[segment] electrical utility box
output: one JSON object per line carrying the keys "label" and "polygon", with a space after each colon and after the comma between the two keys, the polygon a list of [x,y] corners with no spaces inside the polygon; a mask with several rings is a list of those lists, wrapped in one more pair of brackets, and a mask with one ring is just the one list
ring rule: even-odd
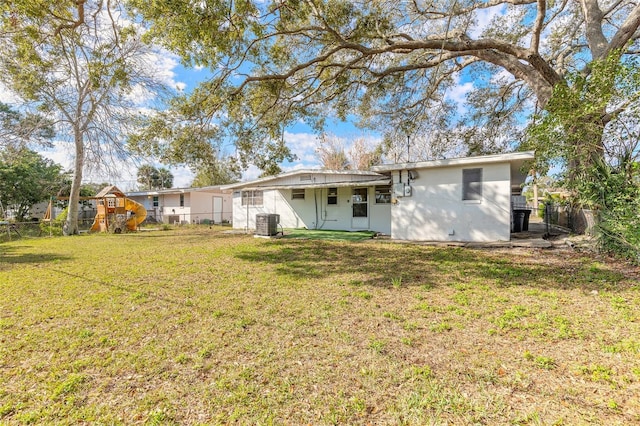
{"label": "electrical utility box", "polygon": [[393,185],[393,195],[396,197],[410,197],[412,194],[412,188],[411,186],[404,183],[397,183]]}

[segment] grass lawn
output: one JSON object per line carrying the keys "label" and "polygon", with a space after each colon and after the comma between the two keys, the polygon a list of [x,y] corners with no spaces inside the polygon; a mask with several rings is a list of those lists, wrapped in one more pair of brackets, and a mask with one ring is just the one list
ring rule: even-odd
{"label": "grass lawn", "polygon": [[359,241],[373,238],[376,233],[371,231],[349,231],[327,230],[292,229],[285,229],[282,238],[321,240]]}
{"label": "grass lawn", "polygon": [[0,424],[10,424],[262,424],[458,424],[521,425],[632,424],[640,422],[640,289],[638,270],[570,251],[510,250],[480,250],[432,247],[376,241],[361,242],[287,239],[267,240],[189,227],[170,231],[23,240],[0,244]]}

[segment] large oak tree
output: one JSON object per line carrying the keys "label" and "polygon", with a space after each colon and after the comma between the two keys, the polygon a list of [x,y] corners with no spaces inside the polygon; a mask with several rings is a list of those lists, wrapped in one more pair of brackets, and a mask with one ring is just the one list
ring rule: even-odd
{"label": "large oak tree", "polygon": [[[285,126],[303,119],[321,129],[327,117],[358,118],[361,124],[381,130],[403,142],[408,134],[421,135],[431,131],[434,137],[450,138],[457,123],[457,137],[477,152],[502,149],[506,135],[522,124],[523,114],[546,108],[557,86],[572,86],[566,75],[574,71],[588,76],[591,64],[611,57],[620,62],[638,53],[638,28],[640,24],[640,4],[631,0],[538,0],[358,1],[326,0],[262,1],[240,0],[231,1],[157,2],[134,0],[130,2],[151,24],[149,35],[182,56],[187,64],[209,67],[214,76],[176,104],[176,110],[182,117],[223,122],[242,152],[261,145],[267,138],[277,145]],[[602,132],[617,113],[611,104],[583,119],[595,125],[596,133],[570,141],[577,146],[574,169],[603,154]],[[459,82],[462,74],[475,85],[468,97],[469,114],[461,124],[454,121],[455,109],[446,92]]]}

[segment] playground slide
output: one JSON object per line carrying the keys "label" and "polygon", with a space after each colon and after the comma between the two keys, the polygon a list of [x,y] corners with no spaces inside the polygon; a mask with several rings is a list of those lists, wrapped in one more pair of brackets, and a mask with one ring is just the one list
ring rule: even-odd
{"label": "playground slide", "polygon": [[89,231],[92,232],[98,232],[100,229],[100,220],[104,218],[104,214],[100,213],[97,213],[95,217],[91,227]]}
{"label": "playground slide", "polygon": [[145,219],[147,215],[146,210],[143,205],[135,201],[125,198],[125,210],[133,212],[133,216],[129,218],[126,222],[127,228],[132,231],[136,230],[138,225],[142,223]]}
{"label": "playground slide", "polygon": [[[125,197],[124,210],[133,212],[133,214],[130,218],[126,220],[126,225],[127,229],[131,231],[135,231],[138,225],[142,223],[145,219],[147,215],[146,210],[143,205]],[[105,213],[99,212],[101,213],[96,214],[94,221],[90,229],[91,232],[97,232],[101,230],[101,224],[100,226],[101,219],[104,223]]]}

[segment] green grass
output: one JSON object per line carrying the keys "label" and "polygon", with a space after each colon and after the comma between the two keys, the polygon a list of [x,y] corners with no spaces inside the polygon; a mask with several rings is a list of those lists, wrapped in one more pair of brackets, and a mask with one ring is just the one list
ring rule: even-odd
{"label": "green grass", "polygon": [[135,234],[26,239],[0,244],[0,424],[112,424],[187,425],[204,424],[463,424],[635,424],[640,422],[640,365],[638,337],[640,333],[640,291],[638,270],[571,251],[485,250],[400,244],[370,240],[362,242],[296,239],[265,240],[206,228],[188,228]]}
{"label": "green grass", "polygon": [[291,229],[285,229],[282,238],[289,239],[299,239],[322,240],[349,241],[359,241],[373,238],[376,233],[371,231],[350,231],[328,230]]}

